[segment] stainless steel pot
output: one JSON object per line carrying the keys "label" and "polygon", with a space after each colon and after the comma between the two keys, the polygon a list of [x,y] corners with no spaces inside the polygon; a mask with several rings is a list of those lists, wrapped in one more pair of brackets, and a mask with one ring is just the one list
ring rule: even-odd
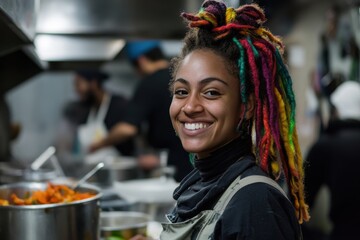
{"label": "stainless steel pot", "polygon": [[[19,206],[0,206],[0,235],[2,240],[93,240],[99,240],[99,219],[100,213],[99,200],[101,196],[97,188],[90,185],[84,185],[76,190],[78,191],[96,193],[94,197],[71,203]],[[46,183],[19,183],[0,186],[0,198],[4,199],[8,199],[12,193],[16,193],[20,197],[24,197],[27,193],[32,191],[46,188]]]}
{"label": "stainless steel pot", "polygon": [[[137,163],[136,158],[130,157],[122,157],[118,159],[113,159],[110,161],[104,161],[105,165],[103,168],[98,171],[96,175],[89,179],[89,182],[91,182],[102,187],[112,187],[115,181],[122,181],[139,178],[140,174],[140,170]],[[93,168],[95,165],[95,163],[86,163],[86,168]]]}

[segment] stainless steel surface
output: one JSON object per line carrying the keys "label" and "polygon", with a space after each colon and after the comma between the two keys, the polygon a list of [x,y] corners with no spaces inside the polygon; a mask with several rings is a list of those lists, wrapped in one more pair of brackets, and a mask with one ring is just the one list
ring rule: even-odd
{"label": "stainless steel surface", "polygon": [[114,192],[115,192],[125,200],[132,204],[131,209],[134,211],[138,211],[146,213],[150,216],[152,220],[159,221],[166,221],[165,214],[169,212],[175,205],[175,201],[173,198],[173,193],[177,186],[178,188],[178,183],[172,179],[158,178],[151,179],[141,179],[119,182],[115,182],[113,188]]}
{"label": "stainless steel surface", "polygon": [[56,155],[52,155],[50,158],[50,160],[54,169],[56,172],[58,176],[65,177],[65,174],[60,164],[59,163],[58,159]]}
{"label": "stainless steel surface", "polygon": [[[92,192],[98,194],[94,197],[73,203],[57,204],[34,205],[24,206],[0,206],[0,235],[2,240],[80,240],[99,240],[99,199],[101,195],[97,189],[89,185],[77,189],[80,191]],[[17,184],[5,185],[0,187],[0,198],[8,198],[11,193],[15,192],[21,197],[29,191],[46,188],[46,183],[19,183]]]}
{"label": "stainless steel surface", "polygon": [[36,19],[35,9],[36,7],[35,0],[0,0],[0,31],[2,36],[5,36],[0,39],[0,56],[11,49],[15,49],[25,44],[29,44],[33,39],[35,35]]}
{"label": "stainless steel surface", "polygon": [[5,14],[16,24],[11,26],[14,28],[19,28],[19,30],[31,40],[33,40],[35,33],[37,15],[36,14],[38,6],[39,0],[0,0],[0,8],[3,12]]}
{"label": "stainless steel surface", "polygon": [[138,234],[146,235],[146,231],[149,220],[150,222],[150,217],[146,214],[139,212],[126,212],[117,211],[113,212],[102,212],[100,215],[100,221],[101,237],[105,238],[105,239],[112,236],[123,237],[124,239],[128,239]]}
{"label": "stainless steel surface", "polygon": [[125,41],[119,38],[111,37],[95,37],[73,36],[41,34],[40,34],[35,38],[35,43],[39,57],[44,61],[56,62],[63,61],[108,61],[114,59],[117,54],[121,51],[125,44]]}
{"label": "stainless steel surface", "polygon": [[75,189],[82,185],[83,184],[99,170],[104,167],[104,163],[101,162],[99,163],[90,171],[85,175],[77,182],[73,185],[72,186],[73,189]]}
{"label": "stainless steel surface", "polygon": [[56,151],[55,147],[51,146],[47,148],[39,157],[34,160],[30,167],[31,169],[35,171],[39,169],[44,163],[54,155]]}
{"label": "stainless steel surface", "polygon": [[65,0],[61,1],[55,0],[39,0],[39,12],[36,30],[37,34],[35,41],[36,48],[41,59],[49,62],[49,68],[53,70],[71,70],[81,68],[96,67],[100,67],[102,63],[113,60],[120,52],[124,46],[125,40],[135,38],[168,39],[179,39],[183,37],[186,29],[185,25],[179,16],[181,11],[197,11],[202,1],[198,0],[184,0],[174,1],[170,4],[165,0],[146,1],[134,0],[105,0],[101,1],[95,0]]}
{"label": "stainless steel surface", "polygon": [[[116,158],[111,161],[105,162],[105,166],[99,170],[97,174],[92,177],[89,181],[94,183],[102,187],[109,187],[113,186],[114,182],[119,181],[121,182],[127,180],[135,179],[140,177],[141,170],[138,165],[136,158],[132,157],[125,157],[121,156],[123,157]],[[86,168],[94,166],[92,164],[87,164],[88,166]]]}
{"label": "stainless steel surface", "polygon": [[19,164],[14,163],[10,162],[3,162],[1,163],[0,164],[0,183],[3,184],[13,183],[25,181],[29,181],[42,182],[51,180],[59,177],[55,170],[51,169],[39,169],[36,171],[31,170],[31,169],[26,166],[22,166]]}
{"label": "stainless steel surface", "polygon": [[182,0],[172,1],[170,5],[168,0],[155,0],[151,1],[135,0],[105,0],[101,1],[95,0],[64,0],[60,1],[56,0],[41,0],[37,28],[38,33],[55,34],[73,34],[96,35],[105,35],[118,36],[122,38],[136,37],[137,38],[170,38],[183,37],[185,30],[185,26],[179,16],[182,11],[197,12],[203,0]]}

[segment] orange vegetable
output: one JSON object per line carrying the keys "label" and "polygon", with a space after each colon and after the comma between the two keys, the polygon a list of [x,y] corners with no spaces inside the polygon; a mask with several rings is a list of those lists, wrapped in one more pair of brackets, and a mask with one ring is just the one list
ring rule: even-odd
{"label": "orange vegetable", "polygon": [[46,190],[38,190],[26,195],[28,195],[23,198],[19,198],[14,192],[10,197],[10,201],[4,199],[0,199],[0,206],[6,206],[10,204],[15,205],[26,205],[41,204],[64,203],[68,203],[85,199],[95,196],[95,194],[87,192],[77,192],[65,185],[55,185],[48,182],[48,186]]}
{"label": "orange vegetable", "polygon": [[24,200],[20,198],[14,193],[10,196],[10,197],[12,201],[15,205],[25,205],[25,200]]}
{"label": "orange vegetable", "polygon": [[0,199],[0,206],[8,206],[9,204],[8,200],[4,200]]}

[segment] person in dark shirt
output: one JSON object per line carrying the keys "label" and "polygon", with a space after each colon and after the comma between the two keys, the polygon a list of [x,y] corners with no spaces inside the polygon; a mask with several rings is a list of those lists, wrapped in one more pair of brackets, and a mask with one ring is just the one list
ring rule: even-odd
{"label": "person in dark shirt", "polygon": [[[178,240],[182,239],[251,240],[302,239],[300,223],[309,219],[308,208],[304,200],[303,172],[301,152],[299,147],[295,123],[295,100],[291,85],[291,78],[282,59],[283,43],[262,26],[266,19],[262,9],[256,4],[244,5],[237,9],[229,8],[221,1],[208,0],[204,2],[198,14],[181,14],[189,23],[190,28],[184,40],[184,46],[180,55],[172,61],[173,77],[170,87],[173,97],[169,112],[172,122],[185,150],[192,153],[195,168],[180,184],[173,194],[177,202],[175,208],[167,216],[169,223],[164,223],[160,239]],[[288,194],[283,190],[277,182],[280,178],[284,181]]]}
{"label": "person in dark shirt", "polygon": [[[308,202],[311,209],[314,205],[315,199],[321,187],[325,185],[328,186],[330,194],[330,216],[333,226],[330,236],[330,240],[345,239],[357,239],[358,235],[357,228],[360,223],[359,217],[360,211],[360,194],[357,189],[357,185],[360,181],[360,177],[357,171],[360,165],[360,83],[352,81],[345,81],[331,94],[330,99],[336,111],[336,119],[330,122],[324,132],[310,149],[306,159],[306,174],[305,183]],[[309,233],[306,239],[314,239]]]}
{"label": "person in dark shirt", "polygon": [[[67,104],[64,110],[65,118],[72,124],[73,128],[77,129],[77,133],[82,153],[89,156],[89,147],[92,142],[97,140],[99,134],[101,135],[105,135],[119,122],[123,120],[124,112],[128,102],[124,97],[117,95],[108,93],[103,87],[103,82],[109,78],[107,74],[98,70],[90,69],[84,69],[76,71],[74,82],[76,91],[79,97],[79,101],[75,101]],[[114,154],[130,156],[134,154],[135,147],[133,139],[128,139],[128,141],[118,144],[113,145]]]}
{"label": "person in dark shirt", "polygon": [[[156,151],[166,150],[168,152],[167,165],[175,167],[175,180],[179,181],[192,170],[191,164],[185,160],[188,159],[188,153],[182,148],[180,140],[175,135],[168,112],[171,101],[171,96],[168,89],[171,76],[168,68],[169,64],[160,47],[159,42],[155,41],[132,41],[127,44],[126,49],[126,53],[134,66],[143,78],[137,87],[126,111],[123,121],[115,126],[108,137],[92,145],[92,150],[96,151],[112,144],[124,141],[126,139],[134,136],[141,132],[146,135],[147,143]],[[143,153],[139,155],[139,163],[146,168],[151,168],[159,165],[159,158],[152,153]],[[147,127],[146,131],[142,128],[145,123]]]}

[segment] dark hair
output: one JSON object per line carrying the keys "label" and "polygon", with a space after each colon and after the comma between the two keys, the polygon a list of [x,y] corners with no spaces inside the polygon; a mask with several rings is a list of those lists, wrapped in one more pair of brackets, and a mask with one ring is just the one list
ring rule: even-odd
{"label": "dark hair", "polygon": [[[166,59],[166,58],[161,48],[156,46],[143,54],[140,56],[145,56],[147,58],[152,61],[156,61]],[[133,60],[130,62],[134,65],[132,66],[138,67],[139,65],[138,60],[136,59],[134,60]]]}
{"label": "dark hair", "polygon": [[184,39],[184,48],[183,46],[180,56],[176,57],[171,60],[171,68],[172,76],[175,77],[178,68],[180,64],[184,57],[193,51],[201,49],[205,50],[209,50],[222,57],[226,63],[227,68],[229,72],[238,77],[239,77],[239,68],[237,64],[237,59],[238,61],[240,55],[237,46],[233,42],[221,41],[217,41],[213,39],[213,34],[208,31],[201,29],[197,29],[191,28],[187,33]]}
{"label": "dark hair", "polygon": [[281,40],[263,26],[266,20],[263,10],[257,4],[247,4],[236,9],[227,7],[223,2],[212,0],[206,0],[197,14],[182,13],[182,15],[189,23],[190,28],[184,39],[184,46],[179,57],[174,58],[171,62],[172,74],[174,78],[183,59],[191,52],[197,50],[211,51],[223,58],[230,73],[237,77],[240,82],[241,101],[246,104],[250,95],[254,96],[255,109],[252,119],[255,135],[255,151],[258,163],[262,169],[275,179],[278,179],[283,173],[286,178],[299,221],[309,220],[308,207],[304,200],[303,172],[302,159],[295,124],[295,98],[292,88],[292,80],[283,61],[283,55],[284,49]]}
{"label": "dark hair", "polygon": [[105,80],[106,81],[109,77],[110,76],[106,73],[99,70],[93,69],[81,69],[76,71],[76,74],[84,78],[85,80],[90,81],[95,81],[101,86]]}

